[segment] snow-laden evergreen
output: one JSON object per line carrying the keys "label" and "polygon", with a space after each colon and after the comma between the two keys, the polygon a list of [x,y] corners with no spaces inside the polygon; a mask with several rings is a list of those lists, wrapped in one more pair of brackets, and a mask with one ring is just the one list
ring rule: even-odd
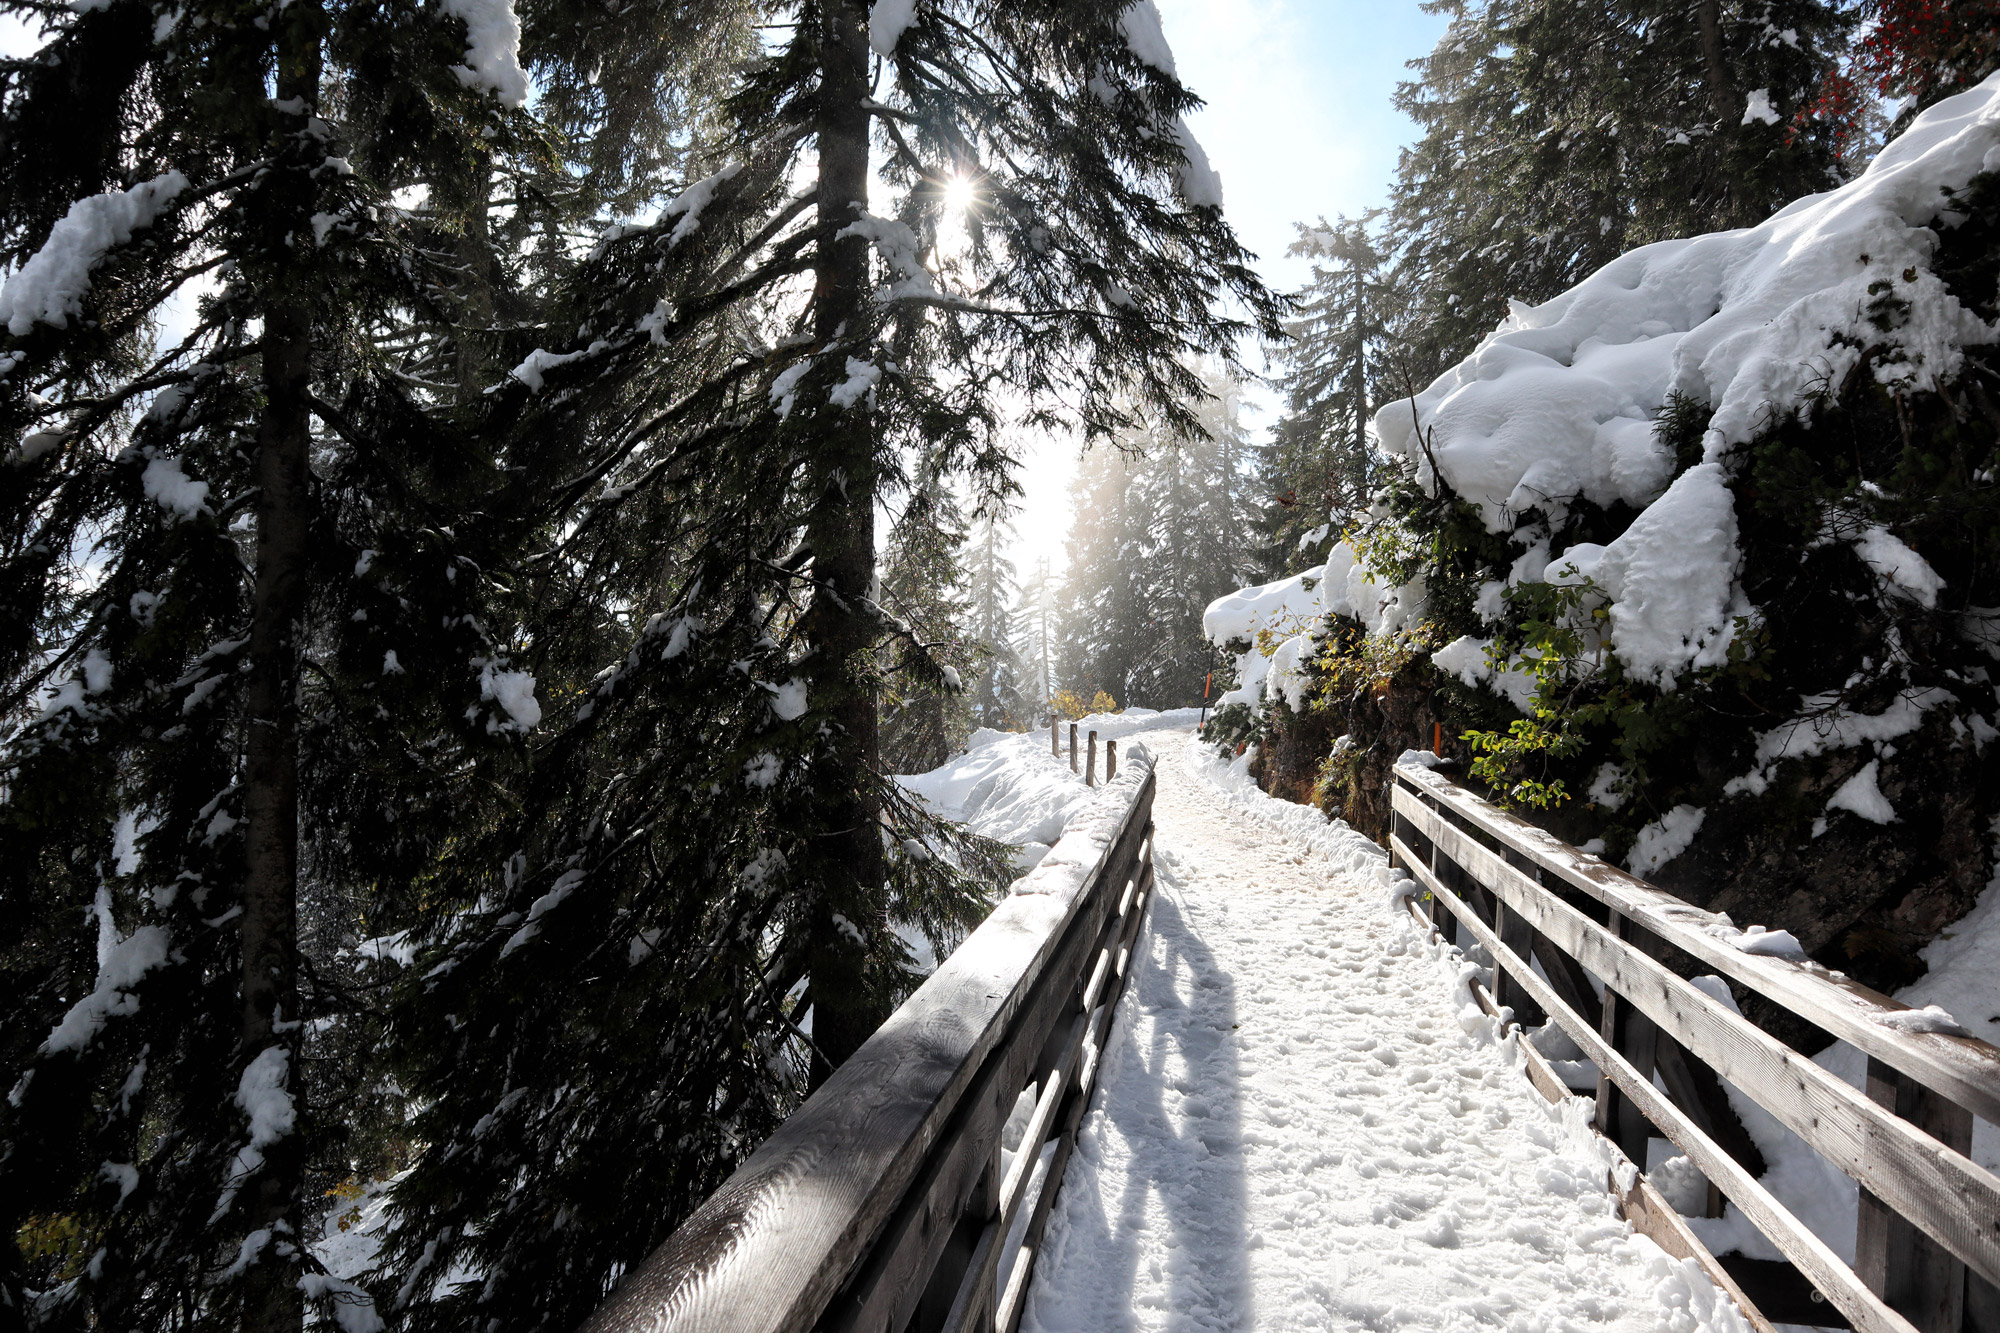
{"label": "snow-laden evergreen", "polygon": [[1160,429],[1130,428],[1083,458],[1071,490],[1072,523],[1057,650],[1059,685],[1087,700],[1102,690],[1120,704],[1172,708],[1200,702],[1206,675],[1219,664],[1201,636],[1201,612],[1219,591],[1237,584],[1253,567],[1252,456],[1240,415],[1242,387],[1231,375],[1210,371],[1201,396],[1189,401],[1203,434],[1182,442]]}

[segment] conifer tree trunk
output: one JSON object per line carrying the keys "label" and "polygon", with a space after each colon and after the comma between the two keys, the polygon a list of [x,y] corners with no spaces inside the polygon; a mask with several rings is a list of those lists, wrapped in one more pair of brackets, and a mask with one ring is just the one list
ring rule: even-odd
{"label": "conifer tree trunk", "polygon": [[[810,695],[815,711],[832,723],[829,760],[816,769],[829,839],[808,946],[815,1054],[811,1082],[816,1087],[866,1040],[883,1018],[864,978],[865,948],[833,919],[837,913],[865,933],[879,923],[881,889],[886,877],[877,804],[867,782],[878,756],[877,704],[865,661],[874,639],[873,621],[863,610],[875,578],[874,504],[876,489],[873,425],[865,402],[848,409],[828,405],[809,474],[814,500],[807,531],[817,586],[804,622]],[[815,336],[822,350],[856,336],[867,324],[869,261],[867,240],[857,235],[834,239],[865,210],[869,170],[866,10],[857,0],[831,0],[820,13],[821,37]]]}
{"label": "conifer tree trunk", "polygon": [[1717,121],[1718,133],[1727,140],[1735,139],[1745,103],[1737,91],[1726,61],[1721,27],[1720,0],[1697,0],[1696,12],[1708,92]]}
{"label": "conifer tree trunk", "polygon": [[[252,1063],[274,1046],[284,1051],[288,1087],[296,1091],[299,1024],[297,862],[298,826],[297,635],[303,614],[310,499],[308,392],[311,368],[312,305],[286,255],[312,210],[313,186],[298,153],[311,151],[306,119],[316,109],[320,70],[320,10],[303,0],[280,12],[277,100],[300,106],[279,142],[282,166],[271,175],[260,229],[271,298],[265,308],[260,362],[265,402],[257,437],[258,521],[246,703],[245,871],[241,945],[241,1060]],[[270,1230],[270,1241],[243,1279],[243,1329],[257,1333],[288,1333],[302,1326],[303,1304],[296,1260],[285,1255],[299,1237],[302,1155],[296,1130],[263,1148],[263,1165],[244,1191],[246,1231]]]}
{"label": "conifer tree trunk", "polygon": [[1367,346],[1364,272],[1358,256],[1360,250],[1357,245],[1357,257],[1350,263],[1354,284],[1354,304],[1353,313],[1356,342],[1351,371],[1350,393],[1354,414],[1354,441],[1357,459],[1366,458],[1368,410],[1366,386],[1366,366]]}

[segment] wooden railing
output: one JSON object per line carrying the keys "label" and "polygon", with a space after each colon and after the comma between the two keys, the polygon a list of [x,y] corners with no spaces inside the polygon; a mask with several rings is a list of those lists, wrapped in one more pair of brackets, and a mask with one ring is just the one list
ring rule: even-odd
{"label": "wooden railing", "polygon": [[[1020,1320],[1032,1265],[1085,1108],[1152,885],[1152,762],[1137,750],[1038,865],[917,991],[584,1325],[588,1333],[801,1333],[805,1330],[1011,1333]],[[1014,1151],[1003,1147],[1003,1133],[1018,1104],[1032,1110]]]}
{"label": "wooden railing", "polygon": [[[1493,991],[1478,990],[1481,1003],[1531,1026],[1551,1018],[1597,1067],[1596,1125],[1643,1169],[1648,1140],[1658,1134],[1678,1146],[1710,1182],[1709,1215],[1718,1215],[1725,1196],[1788,1258],[1789,1265],[1715,1259],[1642,1174],[1622,1192],[1628,1218],[1675,1256],[1695,1259],[1743,1305],[1754,1326],[1768,1330],[1772,1321],[1853,1327],[1871,1333],[1957,1333],[2000,1329],[2000,1179],[1969,1159],[1973,1116],[2000,1123],[2000,1049],[1972,1037],[1912,1029],[1905,1006],[1806,959],[1773,954],[1764,940],[1575,849],[1422,767],[1409,763],[1395,769],[1391,855],[1429,894],[1411,897],[1410,911],[1455,943],[1482,945],[1495,964]],[[1861,1187],[1855,1264],[1849,1265],[1758,1182],[1765,1164],[1731,1107],[1718,1076],[1771,1114]],[[1701,972],[1721,975],[1737,995],[1754,994],[1864,1052],[1869,1065],[1865,1093],[1835,1076],[1686,977]],[[1529,1075],[1552,1102],[1571,1093],[1529,1041],[1521,1043]]]}

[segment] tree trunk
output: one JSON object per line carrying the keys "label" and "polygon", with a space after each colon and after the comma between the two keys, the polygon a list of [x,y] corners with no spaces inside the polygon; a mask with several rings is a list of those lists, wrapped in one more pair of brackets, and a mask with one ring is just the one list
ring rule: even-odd
{"label": "tree trunk", "polygon": [[[288,1088],[299,1088],[298,858],[297,636],[305,605],[305,571],[310,505],[308,389],[311,369],[312,302],[290,269],[291,239],[308,231],[314,188],[298,155],[316,142],[302,131],[318,103],[321,16],[317,5],[300,1],[279,17],[277,94],[280,102],[295,98],[303,108],[280,140],[283,165],[269,180],[260,239],[269,257],[261,361],[265,406],[257,437],[258,529],[246,695],[245,874],[241,943],[241,1060],[246,1066],[274,1046],[285,1051]],[[245,1229],[271,1233],[262,1255],[243,1278],[243,1329],[261,1333],[294,1333],[304,1322],[295,1248],[300,1235],[303,1153],[298,1129],[263,1147],[263,1165],[244,1190]]]}
{"label": "tree trunk", "polygon": [[1696,13],[1708,93],[1717,122],[1717,130],[1726,142],[1733,141],[1745,107],[1744,100],[1736,88],[1726,60],[1721,29],[1720,0],[1697,0]]}
{"label": "tree trunk", "polygon": [[[833,729],[815,773],[827,846],[818,862],[821,884],[808,939],[815,1055],[810,1082],[818,1087],[887,1017],[866,982],[867,937],[881,929],[884,866],[879,806],[871,786],[878,761],[878,707],[867,663],[876,633],[864,606],[876,580],[874,510],[877,485],[873,424],[865,400],[848,409],[823,406],[809,476],[814,499],[807,531],[817,586],[803,623],[811,704]],[[865,210],[869,175],[868,54],[864,9],[858,0],[831,0],[822,11],[815,312],[815,343],[838,366],[848,354],[867,351],[860,341],[869,326],[869,243],[861,236],[835,237]]]}

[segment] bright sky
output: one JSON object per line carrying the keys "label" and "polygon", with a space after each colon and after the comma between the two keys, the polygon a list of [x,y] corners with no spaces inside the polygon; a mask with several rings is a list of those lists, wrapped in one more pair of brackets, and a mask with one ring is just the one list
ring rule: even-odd
{"label": "bright sky", "polygon": [[[1400,147],[1414,137],[1414,126],[1390,105],[1394,87],[1408,75],[1405,63],[1430,51],[1447,21],[1404,0],[1157,0],[1181,80],[1209,104],[1189,121],[1223,181],[1225,214],[1258,261],[1267,282],[1282,290],[1298,286],[1310,274],[1305,262],[1284,256],[1298,222],[1359,212],[1385,202]],[[1026,453],[1021,479],[1026,490],[1014,559],[1024,577],[1044,555],[1060,570],[1069,520],[1068,484],[1075,470],[1076,445],[1052,439]],[[1247,422],[1260,435],[1269,422],[1267,412]]]}

